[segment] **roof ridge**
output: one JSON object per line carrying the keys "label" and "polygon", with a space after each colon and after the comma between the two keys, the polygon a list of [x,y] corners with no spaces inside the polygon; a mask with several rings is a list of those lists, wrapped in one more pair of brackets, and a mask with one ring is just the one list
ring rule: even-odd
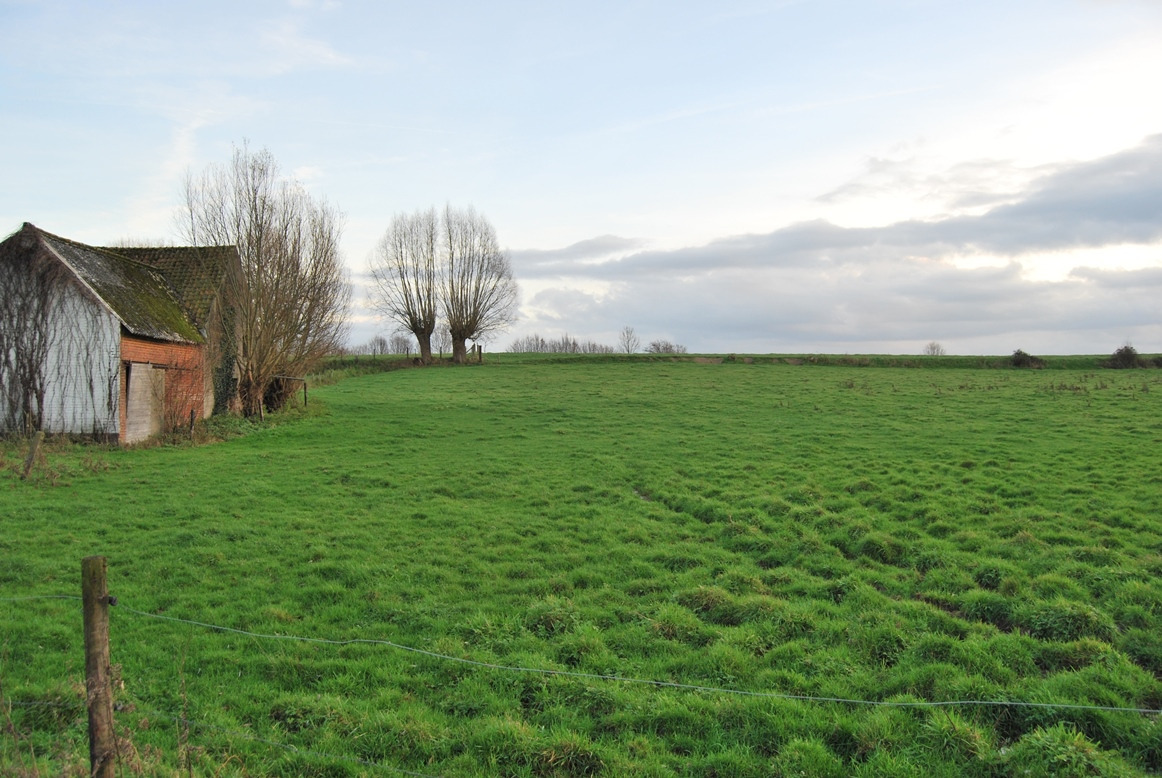
{"label": "roof ridge", "polygon": [[[204,342],[205,334],[200,324],[189,310],[176,284],[161,268],[129,257],[111,248],[94,246],[47,232],[26,222],[22,231],[32,235],[70,269],[71,273],[130,331],[150,337],[187,342]],[[114,270],[115,275],[104,278],[113,280],[113,284],[103,283],[100,274],[93,275],[93,266],[83,261],[78,265],[74,260],[85,256]],[[131,289],[130,295],[137,295],[137,302],[127,307],[125,297],[116,290]],[[163,309],[149,309],[151,296],[163,305]],[[134,275],[146,282],[146,286],[132,286]],[[163,310],[170,305],[177,318],[170,317]],[[73,258],[62,255],[61,251],[77,255]]]}
{"label": "roof ridge", "polygon": [[151,265],[132,258],[119,253],[112,247],[96,246],[54,234],[26,222],[25,227],[30,228],[45,237],[62,242],[75,247],[113,255],[122,260],[145,267],[156,272],[160,273],[160,270]]}
{"label": "roof ridge", "polygon": [[115,246],[100,246],[92,244],[88,244],[52,233],[29,222],[24,222],[22,230],[31,230],[43,236],[57,240],[78,247],[113,254],[124,260],[149,267],[158,270],[154,266],[123,254],[122,250],[129,250],[133,251],[186,250],[237,249],[235,244],[198,245],[194,244],[172,246],[160,245],[119,247]]}

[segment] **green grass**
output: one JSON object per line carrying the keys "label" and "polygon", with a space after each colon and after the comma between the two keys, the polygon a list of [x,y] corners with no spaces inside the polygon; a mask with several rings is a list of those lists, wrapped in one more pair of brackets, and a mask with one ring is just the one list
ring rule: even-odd
{"label": "green grass", "polygon": [[[310,411],[214,445],[115,450],[53,443],[28,482],[17,480],[24,449],[14,442],[0,449],[0,598],[79,593],[80,559],[96,553],[109,557],[113,661],[120,666],[118,727],[146,772],[285,776],[383,774],[374,764],[431,775],[1138,775],[1162,770],[1162,736],[1156,716],[1085,708],[970,706],[943,708],[872,707],[600,680],[605,675],[752,692],[884,702],[983,700],[1162,709],[1162,374],[1157,371],[936,369],[794,365],[783,360],[548,359],[497,354],[483,366],[403,370],[350,378],[311,391]],[[0,772],[58,774],[85,764],[82,637],[76,600],[0,600]],[[498,670],[367,643],[335,645],[266,639],[153,618],[135,611],[270,635],[383,640],[477,662],[587,674],[566,676]]]}

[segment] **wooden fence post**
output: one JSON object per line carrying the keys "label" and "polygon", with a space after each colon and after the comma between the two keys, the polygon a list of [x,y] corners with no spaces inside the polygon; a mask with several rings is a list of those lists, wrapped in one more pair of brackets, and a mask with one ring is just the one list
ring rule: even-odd
{"label": "wooden fence post", "polygon": [[92,778],[114,778],[116,763],[116,748],[112,717],[113,712],[110,676],[110,656],[108,638],[108,607],[110,602],[106,579],[106,557],[92,556],[82,560],[82,588],[85,659],[91,774]]}

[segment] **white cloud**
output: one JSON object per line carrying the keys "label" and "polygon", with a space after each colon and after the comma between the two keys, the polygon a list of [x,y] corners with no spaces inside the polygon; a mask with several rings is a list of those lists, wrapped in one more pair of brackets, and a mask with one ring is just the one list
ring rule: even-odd
{"label": "white cloud", "polygon": [[[1023,347],[1015,340],[1054,354],[1105,349],[1096,339],[1121,332],[1156,338],[1162,331],[1156,302],[1162,290],[1162,138],[1159,134],[1131,148],[1092,161],[1046,168],[1017,195],[985,212],[928,221],[909,220],[878,227],[842,227],[820,220],[796,224],[765,234],[735,236],[692,248],[643,251],[599,264],[583,260],[592,254],[570,247],[559,252],[518,252],[522,277],[539,288],[528,303],[522,331],[565,329],[582,338],[576,323],[583,320],[595,331],[615,331],[617,322],[632,323],[646,338],[663,329],[696,350],[761,351],[797,350],[810,343],[816,351],[860,350],[927,339],[993,344],[993,352]],[[620,242],[608,236],[574,246]],[[1099,251],[1117,255],[1114,261],[1099,261]]]}

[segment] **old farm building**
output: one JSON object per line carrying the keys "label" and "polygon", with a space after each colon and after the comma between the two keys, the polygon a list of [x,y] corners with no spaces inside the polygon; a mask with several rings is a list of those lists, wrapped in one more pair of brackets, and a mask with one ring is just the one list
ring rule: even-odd
{"label": "old farm building", "polygon": [[0,244],[0,431],[32,431],[93,435],[131,443],[235,405],[234,349],[224,332],[234,331],[224,314],[226,279],[239,260],[235,247],[203,247],[114,248],[89,246],[50,234],[28,223]]}

